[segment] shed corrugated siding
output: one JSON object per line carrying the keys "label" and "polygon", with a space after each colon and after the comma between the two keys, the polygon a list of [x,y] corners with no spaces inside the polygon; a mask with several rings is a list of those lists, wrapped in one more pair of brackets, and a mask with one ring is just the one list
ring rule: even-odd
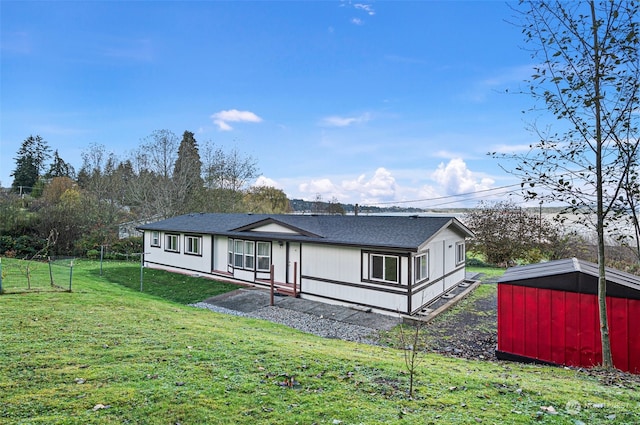
{"label": "shed corrugated siding", "polygon": [[[529,287],[500,283],[498,287],[498,351],[536,360],[569,366],[590,367],[601,364],[602,358],[597,297],[593,295]],[[631,321],[640,316],[640,301],[620,298],[608,297],[607,302],[613,360],[618,369],[634,373],[640,373],[640,327],[631,325]]]}

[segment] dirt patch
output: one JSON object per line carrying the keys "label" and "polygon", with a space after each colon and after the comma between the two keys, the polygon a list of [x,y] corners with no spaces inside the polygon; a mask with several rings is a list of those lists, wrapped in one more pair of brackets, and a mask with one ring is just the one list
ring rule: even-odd
{"label": "dirt patch", "polygon": [[423,331],[428,349],[438,353],[471,359],[490,360],[496,360],[495,352],[497,341],[497,291],[496,284],[482,284],[471,295],[449,310],[440,315],[427,324]]}
{"label": "dirt patch", "polygon": [[[497,285],[491,281],[482,284],[471,294],[452,308],[438,316],[430,322],[420,331],[424,338],[428,350],[444,355],[476,360],[493,361],[498,361],[495,355],[497,344]],[[570,368],[587,375],[593,377],[605,385],[632,388],[640,388],[640,376],[615,370],[607,370],[600,368]]]}

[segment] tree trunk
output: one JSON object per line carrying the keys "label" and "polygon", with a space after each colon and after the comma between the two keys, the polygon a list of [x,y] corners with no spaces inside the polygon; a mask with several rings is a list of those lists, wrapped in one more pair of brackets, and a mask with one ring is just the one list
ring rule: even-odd
{"label": "tree trunk", "polygon": [[595,73],[594,80],[594,96],[596,141],[595,139],[596,168],[597,216],[598,258],[599,279],[598,280],[598,295],[599,317],[602,351],[602,367],[609,369],[613,368],[613,364],[612,357],[607,314],[606,295],[606,287],[607,285],[605,267],[604,211],[603,188],[603,168],[602,164],[603,160],[602,117],[600,82],[602,77],[600,69],[600,52],[597,28],[598,28],[594,1],[592,0],[590,4],[592,19]]}

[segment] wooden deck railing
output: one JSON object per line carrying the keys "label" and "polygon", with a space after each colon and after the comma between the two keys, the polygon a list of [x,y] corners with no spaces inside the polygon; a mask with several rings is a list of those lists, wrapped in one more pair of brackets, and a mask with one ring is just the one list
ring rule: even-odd
{"label": "wooden deck railing", "polygon": [[297,262],[294,262],[293,267],[293,283],[289,283],[275,282],[274,273],[274,265],[272,264],[270,268],[270,305],[273,306],[274,304],[274,295],[276,291],[283,294],[290,295],[296,298],[298,297],[297,272]]}

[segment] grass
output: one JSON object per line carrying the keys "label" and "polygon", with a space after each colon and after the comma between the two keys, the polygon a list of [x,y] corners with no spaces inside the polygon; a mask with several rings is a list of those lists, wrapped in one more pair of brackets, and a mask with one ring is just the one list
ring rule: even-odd
{"label": "grass", "polygon": [[[101,277],[98,262],[77,261],[74,270],[73,292],[31,292],[11,293],[0,296],[0,359],[0,423],[14,424],[357,424],[364,423],[415,424],[539,423],[560,424],[599,423],[620,424],[640,422],[640,393],[637,388],[604,385],[594,378],[573,370],[513,363],[476,362],[425,354],[418,374],[415,399],[406,397],[407,379],[402,352],[394,349],[321,338],[265,321],[224,315],[183,305],[177,298],[192,302],[191,289],[178,288],[196,283],[217,287],[217,282],[183,276],[149,275],[149,288],[166,277],[173,291],[186,293],[166,302],[159,293],[140,293],[134,282],[140,267],[136,264],[106,263]],[[547,413],[541,407],[553,406],[558,414]],[[294,375],[294,387],[282,385]]]}
{"label": "grass", "polygon": [[[102,268],[99,261],[86,260],[81,262],[84,273],[102,281],[120,285],[135,291],[141,292],[167,300],[182,304],[188,304],[231,291],[240,287],[236,284],[227,282],[213,281],[207,278],[184,274],[172,273],[151,269],[142,269],[142,283],[139,263],[118,261],[107,262]],[[51,287],[50,282],[49,268],[46,263],[30,262],[32,277],[31,289],[38,291],[56,291],[68,289],[69,273],[69,268],[64,266],[54,268],[56,282],[64,282],[64,286],[58,287]],[[4,272],[3,287],[6,292],[23,292],[27,290],[26,267],[27,262],[4,259],[2,263]],[[74,280],[79,279],[76,275]]]}

